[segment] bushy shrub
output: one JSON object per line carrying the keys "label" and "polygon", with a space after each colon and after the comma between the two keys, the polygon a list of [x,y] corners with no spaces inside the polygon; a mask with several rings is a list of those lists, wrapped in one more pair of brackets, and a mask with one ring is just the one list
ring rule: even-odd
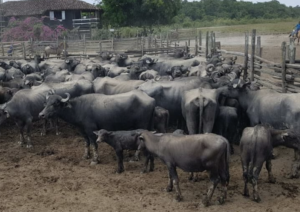
{"label": "bushy shrub", "polygon": [[48,40],[46,41],[56,40],[59,36],[59,38],[65,35],[66,35],[67,31],[62,25],[58,25],[57,27],[51,28],[48,26],[44,25],[43,21],[45,17],[39,18],[41,19],[34,17],[28,17],[23,20],[17,20],[16,18],[12,17],[9,21],[7,29],[4,32],[1,38],[3,42],[14,41],[25,41],[30,39],[37,40]]}

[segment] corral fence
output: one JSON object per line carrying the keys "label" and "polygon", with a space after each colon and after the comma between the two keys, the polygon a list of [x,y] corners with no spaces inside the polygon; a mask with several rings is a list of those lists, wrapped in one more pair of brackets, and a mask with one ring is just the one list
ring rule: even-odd
{"label": "corral fence", "polygon": [[244,69],[243,76],[244,80],[249,77],[251,81],[255,80],[261,85],[267,88],[272,89],[278,92],[283,93],[296,93],[300,92],[300,61],[296,59],[296,47],[293,38],[291,38],[288,45],[286,42],[282,42],[281,49],[281,62],[276,62],[270,61],[262,57],[262,52],[263,48],[261,45],[261,37],[256,35],[256,31],[254,28],[250,36],[249,32],[245,32],[245,45],[244,52],[236,52],[219,49],[216,51],[222,53],[222,55],[232,55],[242,57],[244,63],[242,64]]}
{"label": "corral fence", "polygon": [[[215,34],[211,32],[204,33],[196,29],[189,30],[183,30],[171,31],[167,33],[152,34],[147,37],[117,38],[112,37],[111,39],[103,40],[87,40],[84,35],[82,39],[69,39],[65,38],[60,40],[52,41],[35,41],[13,42],[1,42],[0,59],[28,59],[35,54],[39,54],[42,55],[46,46],[58,46],[62,41],[64,44],[69,56],[97,56],[101,52],[108,51],[116,53],[123,53],[135,56],[141,56],[145,54],[152,54],[173,53],[178,48],[183,48],[189,53],[197,55],[205,56],[211,52],[211,50],[215,44]],[[13,46],[13,50],[11,54],[8,53],[11,46]]]}

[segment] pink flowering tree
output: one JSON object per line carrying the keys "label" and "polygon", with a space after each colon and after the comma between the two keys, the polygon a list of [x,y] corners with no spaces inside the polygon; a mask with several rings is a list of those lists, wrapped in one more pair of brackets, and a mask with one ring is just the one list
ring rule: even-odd
{"label": "pink flowering tree", "polygon": [[34,17],[29,17],[23,20],[17,20],[16,18],[12,17],[9,21],[7,29],[4,32],[2,36],[2,41],[6,42],[11,41],[24,41],[28,40],[32,38],[34,40],[49,40],[47,41],[55,40],[58,38],[56,37],[61,37],[67,34],[67,29],[60,25],[54,28],[50,28],[49,26],[44,25],[43,20],[49,17],[42,17],[41,19]]}

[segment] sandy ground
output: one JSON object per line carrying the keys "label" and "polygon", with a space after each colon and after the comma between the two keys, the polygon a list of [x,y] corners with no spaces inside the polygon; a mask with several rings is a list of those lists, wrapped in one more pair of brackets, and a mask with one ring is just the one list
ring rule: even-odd
{"label": "sandy ground", "polygon": [[[81,158],[84,151],[84,142],[76,129],[72,128],[65,123],[60,122],[62,135],[56,136],[51,130],[46,137],[40,137],[41,123],[34,123],[32,139],[35,146],[31,149],[21,148],[17,143],[19,137],[17,128],[12,124],[1,125],[0,148],[0,211],[10,212],[31,211],[81,211],[131,211],[210,211],[251,212],[300,211],[299,205],[300,197],[299,193],[300,183],[299,179],[288,179],[284,176],[289,173],[293,157],[293,151],[285,148],[276,149],[278,155],[277,159],[273,160],[273,171],[277,181],[274,185],[267,183],[267,173],[265,168],[261,171],[259,186],[262,202],[258,203],[242,196],[243,187],[242,170],[237,146],[235,147],[236,153],[231,157],[230,168],[231,179],[228,191],[228,199],[224,205],[217,205],[216,199],[220,192],[216,189],[211,207],[205,208],[200,204],[209,184],[209,180],[206,173],[201,174],[201,182],[191,182],[187,180],[189,174],[179,171],[180,184],[184,200],[178,203],[174,199],[174,192],[168,193],[164,191],[168,181],[168,175],[165,165],[156,159],[154,172],[144,174],[140,173],[142,166],[142,162],[127,163],[129,153],[125,153],[125,172],[121,174],[116,174],[116,158],[113,150],[106,144],[99,144],[101,164],[94,166],[90,166],[89,161]],[[264,55],[270,59],[277,57],[277,49],[280,49],[281,37],[269,36],[274,44],[264,46]],[[241,49],[242,43],[230,46],[225,40],[224,48]]]}

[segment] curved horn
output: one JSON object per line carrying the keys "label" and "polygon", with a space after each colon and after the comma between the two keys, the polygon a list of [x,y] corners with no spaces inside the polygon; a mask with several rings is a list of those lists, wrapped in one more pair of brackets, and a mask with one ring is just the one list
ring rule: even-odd
{"label": "curved horn", "polygon": [[3,110],[6,108],[7,104],[8,103],[5,103],[1,105],[0,108]]}
{"label": "curved horn", "polygon": [[64,99],[61,99],[61,102],[65,102],[69,101],[70,97],[70,94],[68,93],[64,93],[68,96]]}

